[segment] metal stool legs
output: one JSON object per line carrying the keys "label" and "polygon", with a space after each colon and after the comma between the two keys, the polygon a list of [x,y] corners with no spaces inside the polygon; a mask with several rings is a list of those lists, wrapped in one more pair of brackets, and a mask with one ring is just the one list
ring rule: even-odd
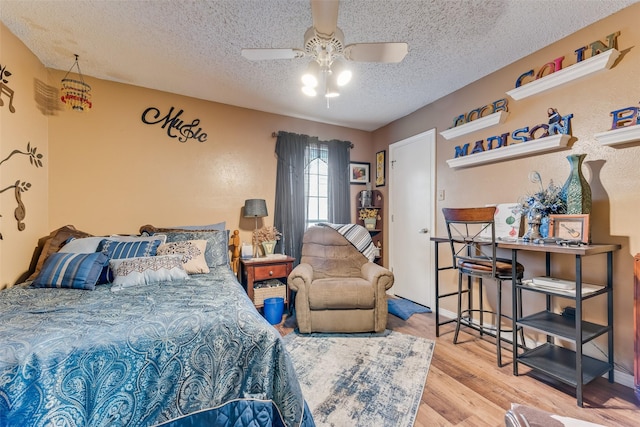
{"label": "metal stool legs", "polygon": [[[463,323],[467,326],[478,331],[481,336],[486,333],[494,337],[496,341],[496,355],[498,367],[503,367],[501,353],[501,341],[506,340],[502,336],[502,332],[511,332],[512,330],[502,330],[502,317],[507,318],[513,322],[513,316],[502,315],[502,280],[497,280],[497,303],[495,315],[495,334],[486,331],[483,315],[485,311],[483,305],[482,279],[479,279],[479,287],[480,309],[472,309],[472,292],[470,286],[472,286],[469,281],[469,289],[463,289],[463,279],[460,273],[458,283],[457,315],[456,322],[456,327],[453,340],[454,344],[457,344],[460,328]],[[469,293],[469,307],[465,310],[462,309],[462,293]],[[473,325],[473,312],[479,311],[480,321],[479,325]],[[524,346],[525,343],[523,331],[520,327],[519,332],[519,338]],[[512,329],[517,326],[512,324]]]}

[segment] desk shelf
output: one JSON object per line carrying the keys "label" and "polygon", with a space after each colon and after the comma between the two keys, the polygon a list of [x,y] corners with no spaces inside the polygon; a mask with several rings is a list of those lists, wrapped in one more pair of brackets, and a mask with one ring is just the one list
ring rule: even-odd
{"label": "desk shelf", "polygon": [[518,356],[518,362],[544,373],[562,382],[572,386],[577,387],[588,383],[613,369],[612,364],[587,356],[583,356],[581,361],[582,373],[581,384],[578,384],[576,372],[577,372],[576,357],[575,352],[549,343],[546,343],[536,348],[528,351]]}
{"label": "desk shelf", "polygon": [[[559,289],[555,290],[547,287],[537,286],[523,283],[518,285],[520,288],[525,289],[532,292],[536,292],[549,295],[552,295],[569,299],[576,300],[576,295],[575,290],[565,290]],[[607,292],[606,286],[590,285],[590,288],[586,291],[583,287],[582,294],[582,301],[602,294]]]}
{"label": "desk shelf", "polygon": [[[570,317],[547,311],[543,311],[525,317],[518,320],[518,325],[524,326],[553,336],[562,338],[570,341],[575,342],[577,338],[575,318]],[[603,334],[609,331],[609,327],[585,321],[581,321],[582,337],[582,344],[586,343]]]}
{"label": "desk shelf", "polygon": [[[577,406],[583,406],[583,386],[600,376],[608,373],[608,381],[613,383],[613,252],[620,249],[620,245],[590,245],[573,248],[550,245],[513,244],[498,244],[497,246],[512,250],[512,264],[516,264],[518,251],[545,252],[546,264],[546,277],[551,275],[551,255],[564,256],[573,256],[575,260],[575,276],[576,288],[572,291],[550,289],[523,283],[513,283],[513,309],[515,325],[513,331],[514,375],[518,375],[518,365],[521,363],[576,388]],[[606,286],[585,285],[583,290],[582,273],[583,256],[606,254]],[[595,297],[606,298],[607,321],[605,325],[585,321],[583,317],[583,301]],[[523,329],[529,329],[545,334],[547,338],[546,343],[518,354],[517,333]],[[522,292],[544,293],[546,301],[546,310],[522,317]],[[607,335],[607,348],[606,361],[583,355],[583,345],[601,335]],[[575,317],[564,316],[553,311],[551,302],[555,298],[569,299],[575,302]],[[566,340],[575,344],[575,351],[555,344],[556,338]]]}

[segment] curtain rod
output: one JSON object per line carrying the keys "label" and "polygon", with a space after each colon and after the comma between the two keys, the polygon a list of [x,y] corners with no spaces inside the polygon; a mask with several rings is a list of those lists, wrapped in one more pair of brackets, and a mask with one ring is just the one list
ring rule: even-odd
{"label": "curtain rod", "polygon": [[[273,137],[271,138],[277,138],[278,136],[278,132],[272,132],[271,136]],[[350,148],[352,149],[354,148],[354,144],[352,143],[350,143]]]}

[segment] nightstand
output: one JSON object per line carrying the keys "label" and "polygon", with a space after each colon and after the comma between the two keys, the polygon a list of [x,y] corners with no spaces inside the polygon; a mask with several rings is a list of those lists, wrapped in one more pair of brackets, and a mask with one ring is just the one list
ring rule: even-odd
{"label": "nightstand", "polygon": [[[263,295],[257,295],[254,292],[254,285],[258,282],[264,282],[276,280],[280,281],[284,287],[283,294],[285,301],[285,306],[289,308],[289,303],[291,299],[291,293],[287,283],[287,278],[293,268],[294,258],[287,256],[282,257],[272,257],[256,258],[240,260],[241,274],[241,283],[245,289],[249,297],[257,308],[263,307],[263,302],[264,298],[259,298]],[[271,294],[266,297],[271,297]]]}

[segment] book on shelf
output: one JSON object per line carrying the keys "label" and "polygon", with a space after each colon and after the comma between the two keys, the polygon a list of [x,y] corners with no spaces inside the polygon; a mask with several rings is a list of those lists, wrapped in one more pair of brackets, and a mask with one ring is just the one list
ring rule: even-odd
{"label": "book on shelf", "polygon": [[[530,279],[526,279],[522,281],[523,284],[567,295],[575,295],[576,287],[575,281],[573,281],[552,277],[541,276],[537,277],[534,277]],[[604,287],[601,285],[596,285],[583,282],[581,285],[582,295],[589,294],[600,290]]]}
{"label": "book on shelf", "polygon": [[569,290],[573,290],[576,286],[575,281],[571,281],[563,279],[552,277],[540,276],[538,277],[533,277],[531,280],[533,284],[539,286],[544,287],[548,287],[556,289]]}

